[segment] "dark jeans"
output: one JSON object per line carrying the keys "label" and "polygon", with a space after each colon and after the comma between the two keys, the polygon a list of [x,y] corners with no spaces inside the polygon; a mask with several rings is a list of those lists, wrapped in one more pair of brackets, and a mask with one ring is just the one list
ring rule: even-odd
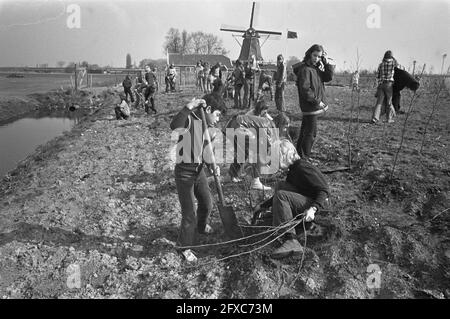
{"label": "dark jeans", "polygon": [[[229,169],[229,173],[232,179],[234,177],[238,178],[240,176],[241,172],[249,158],[250,153],[249,152],[249,148],[246,141],[244,146],[244,150],[238,145],[237,141],[237,137],[235,137],[234,140],[234,162],[230,165]],[[250,173],[252,178],[255,178],[260,177],[260,166],[259,161],[258,159],[258,163],[250,163],[251,171]],[[238,150],[243,151],[244,151],[244,162],[238,162]]]}
{"label": "dark jeans", "polygon": [[281,83],[280,87],[276,86],[275,89],[275,102],[276,106],[279,111],[286,111],[285,106],[285,100],[284,95],[285,83]]}
{"label": "dark jeans", "polygon": [[386,98],[386,114],[387,120],[392,120],[395,115],[395,110],[392,103],[393,89],[393,82],[389,81],[384,81],[377,87],[377,100],[372,119],[377,122],[379,121],[380,117],[381,110],[383,105],[383,102]]}
{"label": "dark jeans", "polygon": [[149,106],[155,113],[157,112],[155,106],[155,95],[156,89],[154,86],[150,86],[146,88],[145,95],[145,99],[146,103],[147,101],[151,102],[145,104],[145,112],[148,113],[149,113]]}
{"label": "dark jeans", "polygon": [[317,115],[306,115],[302,117],[302,122],[300,131],[300,135],[297,142],[297,151],[302,158],[309,158],[311,154],[311,150],[314,143],[315,138],[317,134]]}
{"label": "dark jeans", "polygon": [[[203,231],[213,207],[211,192],[208,183],[207,178],[202,166],[198,164],[182,164],[175,165],[175,181],[181,208],[182,217],[178,241],[181,246],[189,246],[195,244],[197,231]],[[196,211],[195,207],[195,199],[198,203]]]}
{"label": "dark jeans", "polygon": [[[289,221],[299,214],[303,213],[307,209],[311,206],[312,200],[309,198],[300,194],[294,186],[285,181],[277,183],[275,190],[272,206],[273,220],[273,225],[276,226]],[[289,233],[296,235],[295,229],[291,229]],[[305,224],[306,228],[310,228],[311,222]]]}
{"label": "dark jeans", "polygon": [[176,79],[170,78],[167,76],[165,78],[166,89],[165,90],[166,93],[169,92],[169,88],[171,92],[174,92],[175,90],[175,85],[176,87],[175,80]]}
{"label": "dark jeans", "polygon": [[251,101],[254,100],[254,83],[253,79],[247,79],[246,77],[244,84],[244,99],[243,104],[244,102],[243,108],[245,108],[250,107]]}
{"label": "dark jeans", "polygon": [[134,98],[133,94],[131,90],[131,88],[124,88],[125,97],[127,102],[128,102],[128,96],[129,94],[132,103],[134,102]]}
{"label": "dark jeans", "polygon": [[116,106],[114,110],[115,110],[116,118],[117,120],[124,119],[125,119],[125,120],[129,118],[130,117],[126,115],[122,113],[122,112],[119,106]]}
{"label": "dark jeans", "polygon": [[241,96],[242,84],[240,84],[233,86],[235,87],[234,104],[234,108],[242,108],[242,101]]}

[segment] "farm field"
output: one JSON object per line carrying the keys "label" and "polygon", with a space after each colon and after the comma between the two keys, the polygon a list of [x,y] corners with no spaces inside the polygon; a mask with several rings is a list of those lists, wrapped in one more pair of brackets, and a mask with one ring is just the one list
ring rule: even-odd
{"label": "farm field", "polygon": [[[233,254],[245,252],[248,248],[229,245],[211,247],[201,250],[199,263],[193,267],[188,266],[174,248],[181,216],[168,149],[173,145],[169,124],[172,116],[192,97],[201,95],[192,88],[173,94],[159,94],[157,98],[158,115],[150,116],[135,108],[129,121],[115,121],[113,107],[118,100],[118,88],[105,93],[100,107],[71,131],[41,147],[0,183],[0,298],[450,298],[450,225],[449,108],[450,97],[445,91],[438,103],[420,152],[425,126],[431,111],[434,94],[421,89],[410,114],[394,174],[390,177],[395,156],[399,147],[405,114],[397,116],[396,123],[375,125],[368,123],[375,102],[373,88],[362,89],[357,107],[357,97],[348,88],[331,86],[326,88],[330,110],[319,121],[316,143],[313,148],[313,156],[322,170],[347,165],[349,141],[351,146],[351,170],[326,174],[332,191],[330,208],[316,216],[317,229],[306,236],[306,253],[301,269],[299,256],[278,261],[269,258],[273,244],[250,254],[218,261]],[[225,200],[233,205],[240,222],[247,225],[252,215],[249,204],[263,198],[261,193],[247,191],[248,183],[235,184],[224,181]],[[291,82],[287,87],[286,100],[293,127],[301,125],[296,88]],[[217,234],[199,239],[203,245],[222,241],[220,218],[216,209],[210,221]],[[379,289],[369,289],[367,283],[370,269],[381,270]],[[403,92],[402,109],[407,110],[412,93]],[[230,110],[220,124],[236,113],[230,100],[226,102]],[[264,182],[273,186],[280,176],[266,176]],[[305,237],[300,229],[299,241],[305,245]],[[222,166],[222,176],[227,175],[227,166]]]}

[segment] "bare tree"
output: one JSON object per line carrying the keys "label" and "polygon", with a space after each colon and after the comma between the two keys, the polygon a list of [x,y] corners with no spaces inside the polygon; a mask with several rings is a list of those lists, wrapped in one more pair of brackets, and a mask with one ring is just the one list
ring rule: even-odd
{"label": "bare tree", "polygon": [[181,36],[179,30],[175,28],[170,28],[166,35],[166,40],[163,47],[165,52],[167,51],[170,53],[180,53],[182,42]]}
{"label": "bare tree", "polygon": [[[359,125],[360,105],[360,90],[358,86],[356,93],[356,109],[358,110],[357,117],[357,125],[356,130],[353,131],[352,127],[353,121],[353,116],[355,105],[355,98],[354,93],[355,91],[352,86],[351,99],[351,107],[349,119],[347,135],[348,153],[348,167],[351,168],[352,158],[352,152],[351,137],[355,134],[357,129]],[[357,49],[355,62],[354,66],[355,70],[359,72],[361,65],[362,60],[358,49]]]}
{"label": "bare tree", "polygon": [[[408,120],[413,108],[414,104],[414,102],[417,100],[418,94],[415,90],[411,98],[406,114],[402,129],[401,136],[401,140],[399,146],[395,155],[393,164],[392,169],[390,175],[390,179],[392,179],[393,178],[399,154],[403,145],[404,140],[404,136],[407,129],[407,124]],[[421,79],[425,71],[426,65],[425,63],[420,74],[419,79]]]}
{"label": "bare tree", "polygon": [[219,39],[216,35],[212,34],[205,34],[205,44],[206,54],[226,54],[227,50],[223,47],[223,43],[221,39]]}
{"label": "bare tree", "polygon": [[59,61],[56,63],[57,67],[65,67],[63,66],[67,63],[64,61]]}
{"label": "bare tree", "polygon": [[199,31],[191,33],[191,37],[192,47],[193,53],[198,54],[203,54],[204,45],[205,41],[204,40],[205,36],[203,32],[202,31]]}
{"label": "bare tree", "polygon": [[442,91],[445,86],[445,80],[449,73],[448,73],[444,76],[443,72],[445,61],[447,54],[443,54],[442,59],[441,73],[441,77],[438,81],[439,84],[435,92],[435,97],[431,112],[429,116],[425,126],[421,144],[420,151],[418,152],[422,153],[425,142],[428,127],[431,121],[436,109],[440,95]]}
{"label": "bare tree", "polygon": [[163,47],[165,52],[167,50],[171,53],[192,54],[190,53],[201,54],[221,54],[225,55],[229,53],[223,46],[222,40],[215,35],[206,33],[200,31],[189,33],[184,29],[180,34],[179,29],[171,28],[166,35],[166,41]]}
{"label": "bare tree", "polygon": [[187,54],[191,53],[191,35],[185,30],[183,30],[181,34],[181,40],[180,53],[183,54]]}

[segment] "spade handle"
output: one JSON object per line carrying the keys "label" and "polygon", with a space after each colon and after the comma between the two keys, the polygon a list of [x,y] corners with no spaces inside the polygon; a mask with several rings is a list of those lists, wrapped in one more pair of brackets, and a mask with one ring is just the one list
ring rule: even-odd
{"label": "spade handle", "polygon": [[219,176],[217,176],[216,170],[217,166],[213,150],[210,136],[206,119],[205,112],[203,107],[200,107],[200,109],[202,120],[203,127],[208,149],[211,155],[211,162],[213,169],[213,173],[216,186],[219,198],[220,204],[225,207],[225,203],[223,195],[222,187]]}

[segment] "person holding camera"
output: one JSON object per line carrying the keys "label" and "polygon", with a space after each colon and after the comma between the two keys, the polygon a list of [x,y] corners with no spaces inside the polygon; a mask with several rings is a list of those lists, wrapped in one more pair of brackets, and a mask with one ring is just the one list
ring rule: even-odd
{"label": "person holding camera", "polygon": [[294,70],[297,77],[297,83],[300,106],[303,115],[299,139],[297,142],[297,151],[303,159],[309,160],[311,154],[311,150],[317,133],[317,117],[328,109],[328,107],[325,102],[325,90],[324,83],[332,80],[335,65],[331,63],[326,57],[326,53],[321,45],[315,44],[306,51],[302,62]]}

